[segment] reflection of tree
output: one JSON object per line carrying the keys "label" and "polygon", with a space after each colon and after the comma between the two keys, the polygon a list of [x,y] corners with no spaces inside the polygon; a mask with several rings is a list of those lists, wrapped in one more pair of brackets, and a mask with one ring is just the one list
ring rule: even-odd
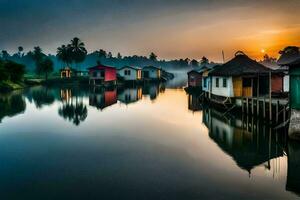
{"label": "reflection of tree", "polygon": [[18,94],[13,94],[13,95],[2,97],[0,99],[0,122],[1,122],[3,118],[7,116],[11,117],[16,115],[25,111],[26,107],[26,104],[22,96]]}
{"label": "reflection of tree", "polygon": [[41,108],[45,105],[50,105],[55,101],[55,97],[51,91],[50,91],[46,88],[41,88],[41,89],[33,91],[32,92],[32,98],[37,108]]}
{"label": "reflection of tree", "polygon": [[72,100],[69,102],[64,103],[62,107],[61,108],[60,107],[58,112],[60,116],[64,117],[63,118],[68,120],[72,122],[77,126],[87,118],[88,113],[87,108],[82,102],[78,102],[76,96],[76,100],[75,105]]}

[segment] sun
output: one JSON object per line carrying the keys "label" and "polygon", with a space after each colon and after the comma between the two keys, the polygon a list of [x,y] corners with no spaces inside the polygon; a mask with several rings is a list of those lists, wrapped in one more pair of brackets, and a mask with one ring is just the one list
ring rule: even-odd
{"label": "sun", "polygon": [[265,49],[261,49],[261,53],[265,53],[266,52]]}

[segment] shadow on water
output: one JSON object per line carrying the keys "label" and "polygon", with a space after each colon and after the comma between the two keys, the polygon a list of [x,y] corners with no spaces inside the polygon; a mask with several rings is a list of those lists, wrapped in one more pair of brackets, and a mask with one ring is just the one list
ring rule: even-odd
{"label": "shadow on water", "polygon": [[288,161],[286,186],[286,190],[294,193],[300,196],[300,146],[299,142],[292,141],[287,138],[287,129],[275,130],[254,117],[250,117],[237,114],[225,114],[219,110],[209,106],[196,95],[188,94],[188,109],[194,112],[201,111],[203,115],[203,122],[208,130],[209,138],[216,143],[221,150],[232,158],[240,169],[247,171],[250,178],[252,169],[258,166],[263,166],[266,170],[273,171],[277,169],[271,169],[278,167],[271,164],[271,160],[286,156]]}
{"label": "shadow on water", "polygon": [[14,92],[10,94],[1,95],[0,98],[0,123],[1,123],[3,118],[8,117],[12,117],[16,115],[20,114],[24,112],[26,108],[26,104],[24,98],[22,97],[22,93],[18,91],[19,92]]}

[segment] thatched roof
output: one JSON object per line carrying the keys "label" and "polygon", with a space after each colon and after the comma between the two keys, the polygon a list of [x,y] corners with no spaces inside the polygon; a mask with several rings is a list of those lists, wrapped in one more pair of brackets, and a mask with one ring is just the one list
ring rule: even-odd
{"label": "thatched roof", "polygon": [[263,74],[267,74],[270,70],[270,69],[250,58],[242,52],[238,51],[233,59],[224,64],[217,67],[209,73],[209,75],[220,76],[235,76],[246,75]]}
{"label": "thatched roof", "polygon": [[278,64],[283,66],[286,65],[290,65],[288,66],[295,65],[299,65],[300,63],[300,49],[299,47],[291,46],[290,47],[286,47],[283,51],[279,52],[281,53],[281,55],[277,62]]}

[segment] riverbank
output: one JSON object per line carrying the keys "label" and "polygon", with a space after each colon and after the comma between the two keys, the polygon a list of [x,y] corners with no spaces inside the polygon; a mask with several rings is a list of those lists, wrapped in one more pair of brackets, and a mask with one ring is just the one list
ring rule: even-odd
{"label": "riverbank", "polygon": [[22,82],[15,83],[10,81],[4,81],[0,82],[0,92],[10,92],[14,90],[22,89],[27,86],[26,85],[26,84]]}

